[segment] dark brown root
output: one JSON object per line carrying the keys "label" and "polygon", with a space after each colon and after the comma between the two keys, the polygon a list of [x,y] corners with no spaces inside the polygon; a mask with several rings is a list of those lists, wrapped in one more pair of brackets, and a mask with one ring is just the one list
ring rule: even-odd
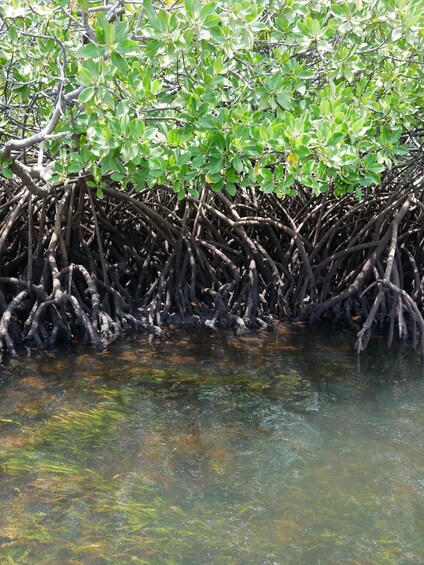
{"label": "dark brown root", "polygon": [[360,326],[355,349],[359,353],[365,348],[376,324],[389,326],[389,346],[396,335],[411,342],[424,355],[424,184],[422,170],[416,165],[391,173],[377,190],[371,190],[360,203],[351,195],[335,198],[329,195],[313,196],[302,189],[296,199],[283,199],[242,189],[234,199],[205,188],[198,199],[190,195],[180,203],[171,189],[165,187],[139,192],[120,192],[111,183],[104,189],[105,200],[97,200],[81,180],[44,197],[31,197],[21,188],[11,200],[7,186],[0,189],[0,346],[14,356],[20,342],[35,343],[39,348],[51,347],[61,340],[78,340],[101,349],[129,329],[145,330],[158,335],[163,324],[207,324],[211,326],[262,328],[271,325],[274,319],[327,320]]}

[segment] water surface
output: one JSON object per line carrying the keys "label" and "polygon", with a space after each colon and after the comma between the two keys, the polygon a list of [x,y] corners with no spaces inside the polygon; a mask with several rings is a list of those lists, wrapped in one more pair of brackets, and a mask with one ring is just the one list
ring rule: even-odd
{"label": "water surface", "polygon": [[151,340],[145,335],[126,339],[100,354],[79,346],[11,361],[0,368],[0,563],[24,564],[241,564],[424,564],[424,383],[422,366],[412,357],[406,344],[390,352],[377,340],[358,364],[352,353],[354,335],[346,331],[287,326],[257,334],[195,330],[167,330],[165,338]]}

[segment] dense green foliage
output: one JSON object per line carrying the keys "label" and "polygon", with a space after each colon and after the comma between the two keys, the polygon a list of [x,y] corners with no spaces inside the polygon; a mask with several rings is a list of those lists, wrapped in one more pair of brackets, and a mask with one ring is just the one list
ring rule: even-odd
{"label": "dense green foliage", "polygon": [[[239,187],[255,186],[267,193],[296,195],[298,185],[309,187],[317,193],[333,190],[338,194],[379,183],[381,173],[408,151],[409,134],[422,124],[424,51],[424,13],[422,0],[377,0],[373,2],[334,0],[241,0],[154,2],[113,2],[53,0],[5,0],[0,8],[0,152],[3,178],[11,179],[14,172],[28,185],[27,172],[37,187],[49,187],[44,166],[54,159],[56,168],[50,183],[63,183],[71,174],[84,176],[102,198],[105,181],[111,178],[124,188],[129,183],[139,188],[169,185],[182,199],[187,192],[195,197],[203,185],[235,195]],[[7,142],[25,138],[25,144],[8,149]],[[22,162],[22,167],[13,166],[14,161]]]}

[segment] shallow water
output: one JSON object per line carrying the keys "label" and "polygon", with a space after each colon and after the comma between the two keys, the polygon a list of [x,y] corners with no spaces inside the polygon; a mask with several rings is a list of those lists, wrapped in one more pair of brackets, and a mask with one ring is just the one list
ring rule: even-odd
{"label": "shallow water", "polygon": [[358,363],[352,353],[354,336],[347,331],[314,329],[292,325],[257,334],[195,330],[167,330],[166,337],[153,340],[141,335],[121,341],[102,354],[78,347],[13,360],[0,368],[0,563],[23,564],[255,564],[424,564],[424,371],[405,345],[390,352],[377,340]]}

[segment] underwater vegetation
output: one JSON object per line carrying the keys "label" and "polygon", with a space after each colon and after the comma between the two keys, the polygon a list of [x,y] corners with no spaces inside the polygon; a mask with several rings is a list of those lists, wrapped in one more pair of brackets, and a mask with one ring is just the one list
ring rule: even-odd
{"label": "underwater vegetation", "polygon": [[111,354],[83,354],[78,350],[20,360],[4,367],[0,401],[0,563],[14,564],[117,565],[124,563],[163,564],[244,564],[305,563],[418,564],[424,562],[424,410],[424,388],[419,366],[408,365],[409,377],[402,357],[389,359],[383,367],[378,356],[369,358],[368,365],[359,371],[348,351],[335,348],[313,334],[236,336],[228,332],[217,338],[213,352],[207,332],[189,340],[183,331],[164,342],[139,339],[117,344]]}

